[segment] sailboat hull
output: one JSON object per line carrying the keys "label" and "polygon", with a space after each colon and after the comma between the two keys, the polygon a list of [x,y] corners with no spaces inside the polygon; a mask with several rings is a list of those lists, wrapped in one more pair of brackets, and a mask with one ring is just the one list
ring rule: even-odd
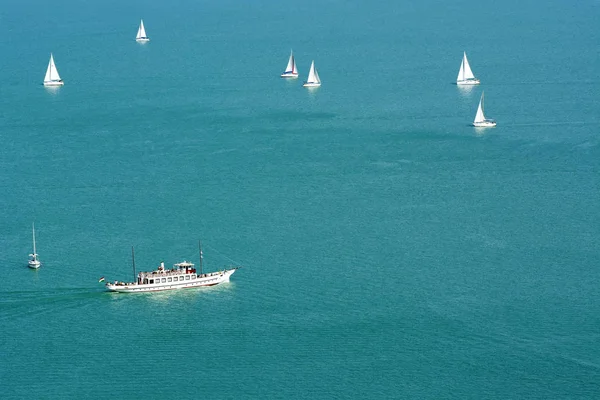
{"label": "sailboat hull", "polygon": [[320,87],[321,85],[321,83],[311,83],[307,82],[303,84],[303,87]]}
{"label": "sailboat hull", "polygon": [[145,43],[150,41],[150,39],[148,38],[136,38],[136,42],[141,43]]}
{"label": "sailboat hull", "polygon": [[63,86],[64,84],[65,83],[61,80],[57,81],[44,81],[44,86]]}
{"label": "sailboat hull", "polygon": [[283,78],[298,78],[299,74],[297,73],[289,72],[285,72],[280,76]]}
{"label": "sailboat hull", "polygon": [[34,269],[38,269],[41,265],[42,264],[38,261],[29,261],[28,263],[28,267]]}
{"label": "sailboat hull", "polygon": [[483,120],[485,121],[478,122],[474,122],[473,125],[475,127],[495,127],[496,125],[496,121],[492,120]]}
{"label": "sailboat hull", "polygon": [[456,85],[478,85],[480,84],[480,80],[476,79],[467,79],[469,80],[465,80],[457,81]]}

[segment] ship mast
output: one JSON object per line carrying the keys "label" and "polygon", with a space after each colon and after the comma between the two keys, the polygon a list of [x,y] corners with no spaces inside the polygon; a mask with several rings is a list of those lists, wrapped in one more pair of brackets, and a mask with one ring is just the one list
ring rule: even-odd
{"label": "ship mast", "polygon": [[203,254],[202,249],[201,242],[199,239],[199,249],[200,265],[199,263],[200,269],[200,275],[202,275],[203,263]]}
{"label": "ship mast", "polygon": [[136,282],[137,282],[135,267],[135,259],[134,252],[134,248],[132,245],[132,258],[133,276],[133,281]]}

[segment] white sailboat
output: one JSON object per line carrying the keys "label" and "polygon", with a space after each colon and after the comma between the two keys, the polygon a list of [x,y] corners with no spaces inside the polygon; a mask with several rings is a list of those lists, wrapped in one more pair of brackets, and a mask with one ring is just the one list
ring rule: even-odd
{"label": "white sailboat", "polygon": [[149,37],[146,34],[146,33],[144,25],[143,20],[141,20],[136,37],[136,41],[142,43],[150,41]]}
{"label": "white sailboat", "polygon": [[33,246],[33,253],[29,255],[30,259],[28,261],[28,266],[31,268],[36,269],[40,267],[41,263],[38,258],[38,253],[37,255],[36,251],[35,228],[33,223],[32,226]]}
{"label": "white sailboat", "polygon": [[307,81],[302,85],[305,87],[317,87],[321,86],[321,81],[320,79],[317,71],[314,64],[314,60],[312,61]]}
{"label": "white sailboat", "polygon": [[473,126],[478,127],[492,127],[496,126],[496,121],[492,119],[486,119],[484,113],[484,93],[482,93],[479,104],[478,108],[473,124]]}
{"label": "white sailboat", "polygon": [[465,51],[463,57],[459,71],[457,79],[457,85],[476,85],[481,83],[474,75],[471,69]]}
{"label": "white sailboat", "polygon": [[285,70],[281,75],[282,78],[297,78],[298,76],[298,71],[296,65],[295,59],[293,55],[293,52],[291,52],[289,60]]}
{"label": "white sailboat", "polygon": [[44,80],[44,86],[60,86],[65,85],[63,81],[60,77],[53,58],[52,52],[51,54]]}

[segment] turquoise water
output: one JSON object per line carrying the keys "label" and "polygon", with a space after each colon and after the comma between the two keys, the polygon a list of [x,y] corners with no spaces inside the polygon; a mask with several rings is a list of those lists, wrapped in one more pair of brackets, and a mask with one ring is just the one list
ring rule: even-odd
{"label": "turquoise water", "polygon": [[[0,398],[267,398],[592,399],[600,397],[600,292],[600,114],[599,1],[531,1],[380,2],[310,1],[296,3],[180,0],[168,2],[149,1],[55,2],[5,0],[0,10],[0,261]],[[243,265],[228,284],[208,289],[137,295],[107,294],[97,278],[131,279],[130,246],[135,246],[138,271],[198,257],[197,240],[203,239],[208,270],[235,262]],[[464,50],[482,86],[465,89],[453,86]],[[482,90],[486,92],[486,115],[498,120],[498,128],[483,130],[470,128]],[[66,86],[54,91],[40,86],[51,51]],[[324,84],[312,92],[300,87],[313,58]],[[294,82],[279,79],[292,48],[302,77]],[[26,268],[34,220],[42,269]],[[134,39],[141,17],[152,42],[140,46]]]}

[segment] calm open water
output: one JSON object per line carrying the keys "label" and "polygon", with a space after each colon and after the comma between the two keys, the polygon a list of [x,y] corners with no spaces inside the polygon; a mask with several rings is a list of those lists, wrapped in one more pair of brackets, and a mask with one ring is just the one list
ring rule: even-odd
{"label": "calm open water", "polygon": [[[355,399],[596,399],[600,397],[600,62],[599,0],[378,1],[312,0],[292,3],[188,0],[151,1],[2,0],[0,18],[0,398]],[[232,262],[243,265],[228,284],[208,289],[134,295],[106,293],[97,278],[131,280],[130,246],[135,245],[138,271],[198,257],[197,239],[203,239],[206,269],[217,269]],[[453,86],[464,50],[483,85],[465,89]],[[482,90],[486,92],[486,115],[499,121],[496,129],[476,130],[471,126]],[[55,91],[40,86],[52,51],[65,86]],[[300,87],[313,58],[324,85],[312,91]],[[279,79],[292,48],[302,77],[294,82]],[[34,220],[42,269],[26,268]],[[152,42],[142,46],[133,40],[141,17]]]}

